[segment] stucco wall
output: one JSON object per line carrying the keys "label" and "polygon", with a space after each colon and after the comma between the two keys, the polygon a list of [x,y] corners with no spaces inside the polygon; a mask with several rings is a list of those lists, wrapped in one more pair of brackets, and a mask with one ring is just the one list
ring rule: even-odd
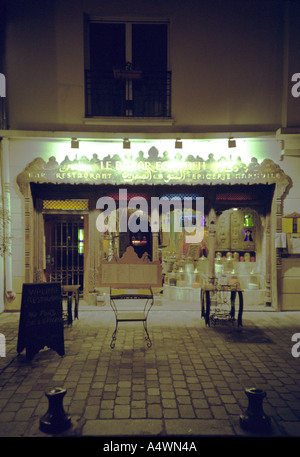
{"label": "stucco wall", "polygon": [[[132,0],[129,7],[128,2],[113,0],[109,2],[88,1],[40,2],[33,0],[23,3],[13,1],[9,2],[7,35],[8,47],[6,61],[8,84],[9,118],[10,127],[14,129],[50,129],[89,128],[84,123],[84,14],[107,18],[113,17],[130,18],[165,18],[170,20],[169,55],[169,66],[172,73],[172,114],[176,124],[169,131],[184,129],[192,131],[201,131],[236,126],[241,128],[277,129],[281,124],[281,107],[283,91],[284,45],[283,2],[257,1],[208,1],[190,0],[183,2],[177,0],[157,1],[152,2]],[[295,109],[300,110],[295,104],[288,109],[291,118]]]}

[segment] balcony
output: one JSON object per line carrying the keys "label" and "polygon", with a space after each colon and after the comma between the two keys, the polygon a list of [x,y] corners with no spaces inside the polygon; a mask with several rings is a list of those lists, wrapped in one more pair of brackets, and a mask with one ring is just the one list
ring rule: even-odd
{"label": "balcony", "polygon": [[131,75],[124,72],[117,72],[105,74],[103,72],[86,70],[85,75],[85,89],[86,111],[86,117],[132,117],[169,118],[171,115],[171,71],[149,73],[143,72],[140,74],[135,73]]}

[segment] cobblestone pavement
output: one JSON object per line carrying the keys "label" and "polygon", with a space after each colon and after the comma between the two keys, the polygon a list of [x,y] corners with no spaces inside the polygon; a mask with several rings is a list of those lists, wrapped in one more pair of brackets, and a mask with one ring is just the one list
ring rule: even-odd
{"label": "cobblestone pavement", "polygon": [[24,353],[18,354],[16,350],[20,313],[1,313],[0,318],[0,332],[6,337],[6,357],[0,357],[0,437],[29,436],[34,437],[49,436],[39,430],[39,421],[48,409],[48,401],[44,393],[55,386],[68,389],[63,402],[66,412],[72,417],[72,426],[62,436],[257,436],[251,432],[247,432],[240,427],[239,416],[247,410],[248,400],[244,391],[246,387],[256,387],[265,391],[267,395],[263,402],[264,412],[271,418],[272,428],[267,436],[300,437],[300,358],[292,356],[292,335],[300,332],[300,312],[244,312],[243,327],[224,325],[206,328],[199,309],[185,310],[168,310],[163,306],[154,306],[149,314],[148,328],[153,344],[151,348],[146,347],[142,323],[120,323],[118,331],[115,349],[110,348],[111,335],[114,329],[114,314],[106,307],[84,307],[80,308],[79,319],[64,331],[65,345],[65,356],[61,357],[53,350],[46,348],[38,353],[31,362],[27,361]]}

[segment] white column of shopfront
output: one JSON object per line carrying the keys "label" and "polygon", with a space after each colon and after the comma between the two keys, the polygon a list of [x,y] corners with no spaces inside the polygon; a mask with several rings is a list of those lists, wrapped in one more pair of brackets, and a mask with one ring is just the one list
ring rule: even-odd
{"label": "white column of shopfront", "polygon": [[208,278],[209,284],[214,284],[215,278],[215,259],[216,237],[216,223],[217,219],[215,210],[211,207],[208,218],[209,234],[209,252],[208,256],[209,264],[209,276]]}
{"label": "white column of shopfront", "polygon": [[[2,246],[0,246],[0,313],[4,311],[4,259],[2,251]],[[3,179],[2,175],[3,165],[3,153],[2,151],[3,145],[1,141],[0,146],[0,210],[2,210],[4,204],[3,199]],[[2,237],[4,234],[4,219],[1,214],[0,221],[0,242],[3,242]]]}
{"label": "white column of shopfront", "polygon": [[9,158],[9,138],[3,138],[1,146],[1,157],[2,179],[3,206],[7,213],[8,218],[7,219],[4,227],[6,240],[7,244],[5,253],[3,258],[4,262],[4,282],[3,280],[4,288],[4,298],[7,293],[13,291],[12,278],[12,272],[11,229],[11,210],[10,187]]}

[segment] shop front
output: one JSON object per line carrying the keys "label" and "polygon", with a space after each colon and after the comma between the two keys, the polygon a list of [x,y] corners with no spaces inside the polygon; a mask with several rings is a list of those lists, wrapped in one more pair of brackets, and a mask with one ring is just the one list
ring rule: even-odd
{"label": "shop front", "polygon": [[[270,159],[264,159],[260,164],[255,157],[243,164],[240,158],[233,160],[217,159],[210,153],[206,159],[189,154],[184,158],[179,153],[174,160],[169,160],[168,154],[152,147],[146,153],[140,152],[134,157],[107,156],[100,159],[97,154],[72,160],[67,156],[60,162],[53,156],[47,160],[36,158],[17,176],[17,183],[24,199],[25,237],[25,282],[42,281],[53,281],[68,285],[78,284],[83,298],[87,301],[102,287],[99,270],[103,261],[108,262],[115,258],[122,258],[128,247],[132,247],[138,258],[161,263],[163,278],[162,286],[163,298],[182,303],[199,302],[201,289],[208,284],[238,284],[244,293],[245,305],[251,307],[270,307],[280,311],[278,300],[278,284],[281,266],[280,252],[275,247],[276,233],[281,232],[283,200],[291,185],[291,180],[278,165]],[[99,215],[107,209],[98,203],[102,197],[114,206],[114,223],[99,230]],[[167,210],[159,213],[158,222],[153,216],[151,205],[156,198],[169,204]],[[191,227],[201,227],[201,238],[191,242]],[[196,203],[201,198],[205,204],[198,219]],[[189,214],[184,212],[184,201],[191,201]]]}

